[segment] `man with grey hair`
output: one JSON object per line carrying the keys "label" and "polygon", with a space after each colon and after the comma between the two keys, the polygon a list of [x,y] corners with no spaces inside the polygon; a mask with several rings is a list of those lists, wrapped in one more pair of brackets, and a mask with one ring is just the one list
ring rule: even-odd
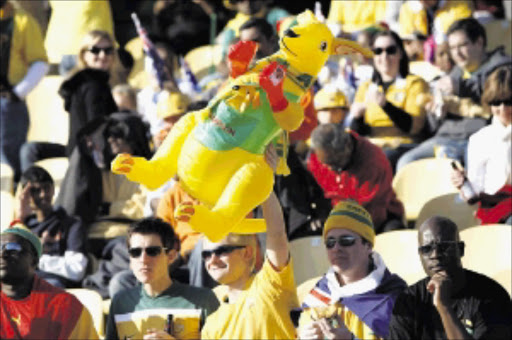
{"label": "man with grey hair", "polygon": [[390,164],[383,151],[365,138],[352,131],[344,129],[340,124],[321,124],[312,131],[312,141],[313,151],[308,160],[308,167],[323,190],[326,197],[331,199],[333,207],[346,197],[349,183],[344,183],[344,178],[355,178],[356,186],[367,182],[368,196],[361,200],[363,205],[371,215],[375,228],[376,233],[404,228],[403,222],[404,210],[402,203],[398,200],[392,187],[393,173]]}
{"label": "man with grey hair", "polygon": [[421,225],[418,233],[419,255],[427,277],[406,289],[396,300],[390,325],[389,339],[510,339],[511,334],[510,323],[512,315],[510,297],[503,287],[493,280],[485,276],[463,268],[461,260],[465,250],[465,245],[460,239],[458,229],[454,222],[445,217],[433,216]]}
{"label": "man with grey hair", "polygon": [[290,256],[282,211],[276,196],[273,192],[270,197],[262,205],[263,213],[267,226],[266,249],[266,258],[261,270],[255,274],[253,269],[256,260],[257,244],[255,235],[248,235],[230,234],[219,242],[214,243],[204,239],[202,255],[208,272],[215,280],[227,287],[227,294],[221,298],[221,305],[217,311],[208,317],[202,332],[202,339],[288,339],[295,338],[295,329],[290,316],[290,311],[298,306],[292,263]]}

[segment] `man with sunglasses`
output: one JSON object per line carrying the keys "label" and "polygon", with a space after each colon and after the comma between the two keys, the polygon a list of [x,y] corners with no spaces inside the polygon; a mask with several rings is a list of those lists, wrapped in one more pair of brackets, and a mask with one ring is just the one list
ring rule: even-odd
{"label": "man with sunglasses", "polygon": [[36,274],[37,265],[42,253],[42,245],[37,236],[20,223],[15,223],[0,234],[0,339],[98,339],[91,316],[86,308],[72,295],[50,284]]}
{"label": "man with sunglasses", "polygon": [[397,299],[390,324],[389,339],[510,339],[511,334],[510,323],[512,315],[510,297],[503,287],[493,280],[483,275],[464,269],[460,260],[465,251],[464,242],[460,241],[457,225],[445,217],[433,216],[421,225],[418,233],[419,255],[424,269],[428,277],[407,288]]}
{"label": "man with sunglasses", "polygon": [[106,332],[106,339],[168,339],[199,338],[201,326],[208,315],[218,308],[218,300],[212,292],[206,289],[189,286],[173,280],[169,275],[168,268],[171,263],[176,260],[177,254],[175,247],[178,241],[170,225],[157,218],[148,218],[131,224],[127,238],[128,251],[130,258],[130,267],[140,285],[120,292],[113,297],[108,318]]}
{"label": "man with sunglasses", "polygon": [[305,298],[301,306],[303,310],[299,322],[299,338],[304,339],[382,339],[388,335],[388,325],[395,299],[406,287],[406,283],[398,276],[390,273],[379,254],[372,250],[375,240],[375,232],[371,217],[367,210],[353,200],[346,200],[340,202],[334,207],[324,225],[323,237],[327,251],[327,255],[331,266]]}
{"label": "man with sunglasses", "polygon": [[225,295],[221,297],[221,305],[217,311],[208,318],[202,333],[202,338],[207,339],[290,339],[295,338],[295,331],[289,312],[298,305],[292,263],[290,256],[282,211],[277,196],[273,192],[270,197],[262,204],[263,212],[267,227],[266,240],[266,258],[262,268],[258,273],[254,273],[254,269],[258,250],[256,236],[252,234],[230,234],[219,242],[215,243],[204,240],[202,253],[207,270],[211,277],[224,286],[227,291]]}

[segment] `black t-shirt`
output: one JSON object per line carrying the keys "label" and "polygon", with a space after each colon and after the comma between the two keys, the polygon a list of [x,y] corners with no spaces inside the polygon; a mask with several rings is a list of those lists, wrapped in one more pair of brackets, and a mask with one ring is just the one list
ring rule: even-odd
{"label": "black t-shirt", "polygon": [[[452,297],[453,302],[452,306],[458,318],[462,323],[470,335],[477,339],[510,339],[511,334],[510,329],[512,313],[510,296],[497,282],[483,275],[465,269],[466,277],[466,287]],[[439,313],[433,303],[432,294],[427,291],[426,287],[430,279],[427,277],[406,289],[398,298],[395,304],[389,328],[389,339],[447,339]]]}

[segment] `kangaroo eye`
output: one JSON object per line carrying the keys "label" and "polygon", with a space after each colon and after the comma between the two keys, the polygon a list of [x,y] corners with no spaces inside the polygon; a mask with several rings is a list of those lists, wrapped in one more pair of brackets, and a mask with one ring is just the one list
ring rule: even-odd
{"label": "kangaroo eye", "polygon": [[323,41],[322,41],[320,45],[320,50],[323,52],[325,52],[327,47],[327,42]]}

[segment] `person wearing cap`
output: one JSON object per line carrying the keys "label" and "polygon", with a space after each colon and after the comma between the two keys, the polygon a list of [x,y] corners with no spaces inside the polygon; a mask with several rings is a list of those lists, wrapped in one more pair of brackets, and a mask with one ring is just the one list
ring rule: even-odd
{"label": "person wearing cap", "polygon": [[319,124],[323,124],[334,123],[334,124],[343,123],[350,107],[349,103],[344,93],[337,89],[332,89],[325,87],[318,91],[314,98],[314,105],[317,112],[317,117]]}
{"label": "person wearing cap", "polygon": [[37,236],[19,222],[14,222],[11,226],[3,231],[0,238],[0,325],[0,338],[5,339],[98,339],[98,335],[93,325],[92,317],[86,308],[81,304],[77,298],[61,289],[51,285],[36,274],[37,265],[42,253],[42,245]]}
{"label": "person wearing cap", "polygon": [[157,102],[157,118],[163,122],[159,126],[159,130],[157,134],[152,137],[156,148],[159,147],[176,122],[186,113],[190,101],[187,96],[179,92],[173,92],[163,91]]}
{"label": "person wearing cap", "polygon": [[322,276],[311,291],[305,297],[301,306],[303,310],[299,320],[299,339],[381,339],[388,336],[388,326],[395,299],[406,288],[406,284],[399,276],[390,273],[379,254],[372,250],[375,242],[375,233],[371,217],[367,210],[351,199],[340,202],[334,207],[324,225],[323,236],[328,258],[331,265],[327,273]]}

